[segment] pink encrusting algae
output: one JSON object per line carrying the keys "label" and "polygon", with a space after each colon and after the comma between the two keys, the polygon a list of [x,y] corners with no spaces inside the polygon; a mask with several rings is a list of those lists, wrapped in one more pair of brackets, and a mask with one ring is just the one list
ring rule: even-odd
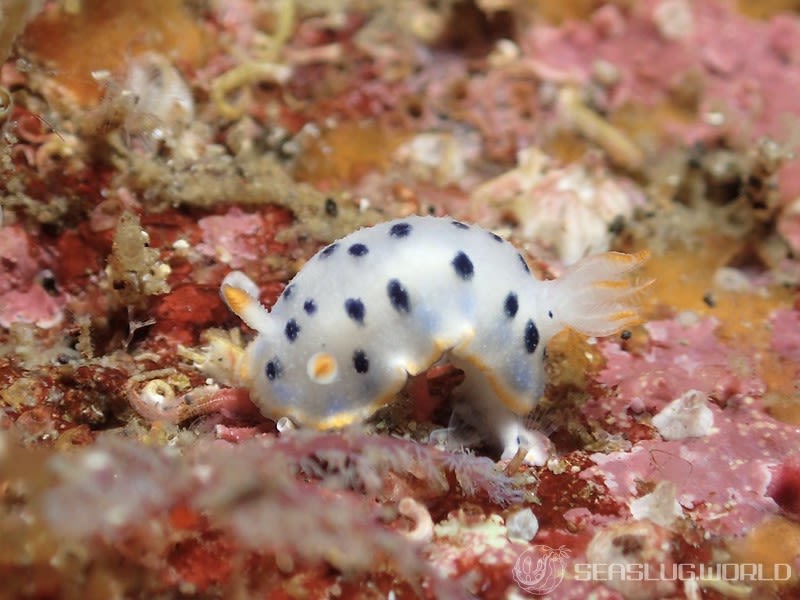
{"label": "pink encrusting algae", "polygon": [[47,265],[51,262],[36,249],[27,233],[19,226],[6,226],[0,237],[0,296],[0,327],[8,328],[14,322],[31,323],[43,328],[52,328],[61,322],[64,303],[63,295],[54,289],[49,291],[44,288],[49,271]]}
{"label": "pink encrusting algae", "polygon": [[712,397],[713,401],[722,406],[741,403],[746,397],[761,397],[765,386],[758,376],[750,349],[729,346],[722,342],[716,333],[719,323],[715,318],[700,319],[687,314],[676,319],[652,321],[643,326],[649,337],[646,345],[634,352],[625,351],[615,341],[601,342],[601,349],[608,363],[597,376],[598,382],[613,388],[613,392],[586,403],[581,411],[589,418],[602,419],[606,413],[624,421],[628,410],[638,414],[648,410],[653,415],[667,404],[688,390],[696,389]]}

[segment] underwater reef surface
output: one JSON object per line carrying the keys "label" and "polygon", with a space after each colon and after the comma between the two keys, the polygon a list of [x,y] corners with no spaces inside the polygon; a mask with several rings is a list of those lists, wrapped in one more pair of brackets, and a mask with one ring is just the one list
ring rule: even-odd
{"label": "underwater reef surface", "polygon": [[[794,598],[800,596],[800,159],[795,157],[800,133],[800,4],[787,0],[513,1],[143,0],[125,3],[102,0],[6,1],[0,13],[0,598],[526,598]],[[462,373],[438,363],[368,422],[339,431],[295,430],[261,416],[229,367],[253,333],[228,310],[218,292],[229,271],[241,270],[258,284],[261,302],[269,308],[315,251],[362,226],[417,214],[445,215],[489,229],[516,245],[538,278],[555,278],[585,255],[612,250],[651,253],[635,281],[652,282],[637,298],[642,323],[598,340],[566,329],[549,343],[545,395],[527,421],[552,441],[552,454],[542,467],[504,459],[480,440],[463,448],[441,443]]]}

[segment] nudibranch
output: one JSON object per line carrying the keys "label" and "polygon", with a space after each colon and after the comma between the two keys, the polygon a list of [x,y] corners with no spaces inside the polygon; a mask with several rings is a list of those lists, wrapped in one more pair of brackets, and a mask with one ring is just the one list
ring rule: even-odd
{"label": "nudibranch", "polygon": [[[466,373],[457,391],[460,415],[475,427],[509,459],[529,437],[522,418],[534,408],[543,392],[545,348],[551,337],[567,326],[590,336],[608,336],[639,320],[634,304],[639,287],[623,276],[644,262],[647,252],[632,254],[613,252],[590,256],[570,266],[558,280],[537,280],[516,248],[493,232],[446,217],[409,217],[361,229],[321,249],[292,280],[269,312],[259,303],[257,286],[241,272],[229,273],[220,289],[227,306],[258,333],[240,357],[236,370],[238,379],[249,387],[252,398],[264,415],[273,418],[287,417],[297,425],[323,429],[339,428],[365,419],[394,398],[410,377],[422,373],[443,357]],[[542,462],[541,455],[531,455],[528,462]]]}

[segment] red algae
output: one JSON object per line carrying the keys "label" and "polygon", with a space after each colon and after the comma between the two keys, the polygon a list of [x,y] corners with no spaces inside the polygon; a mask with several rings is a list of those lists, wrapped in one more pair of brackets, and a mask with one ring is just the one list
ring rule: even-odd
{"label": "red algae", "polygon": [[[204,589],[211,586],[231,587],[253,555],[243,549],[259,550],[261,565],[268,564],[271,553],[284,573],[320,557],[352,573],[363,572],[377,556],[385,557],[384,570],[408,577],[424,577],[432,594],[443,599],[461,596],[422,559],[419,544],[380,525],[376,518],[374,501],[347,490],[359,486],[358,479],[351,480],[333,469],[334,455],[318,445],[314,435],[274,446],[267,438],[246,441],[235,446],[219,442],[195,444],[181,455],[109,437],[71,458],[57,456],[50,459],[59,481],[45,496],[41,509],[46,520],[69,539],[92,537],[113,552],[125,552],[124,545],[138,544],[144,554],[136,560],[153,565],[157,577],[141,584],[147,586],[174,579],[174,568],[180,581]],[[426,457],[413,442],[351,436],[352,447],[343,450],[362,462],[359,473],[368,491],[382,498],[382,491],[370,485],[372,468],[398,470],[406,452],[408,459],[429,459],[430,473],[417,472],[423,483],[428,476],[441,477],[436,464],[444,454],[433,451]],[[294,477],[297,468],[313,479],[320,477],[329,481],[327,486],[315,486]],[[87,502],[100,510],[96,515],[70,514]],[[277,585],[285,589],[292,583],[276,573]],[[505,550],[506,563],[516,556],[512,546]],[[393,455],[382,456],[381,448],[387,441]],[[322,439],[342,447],[342,440],[329,436]],[[263,452],[271,449],[272,461],[263,462]],[[139,530],[135,524],[146,518],[149,525]],[[317,466],[302,455],[319,456]],[[113,475],[121,467],[126,471],[124,479]],[[159,565],[163,556],[170,568]],[[428,481],[438,487],[441,482]]]}
{"label": "red algae", "polygon": [[[779,119],[799,112],[790,99],[775,99],[759,93],[760,102],[778,102],[774,105],[760,105],[756,114],[741,95],[742,81],[750,81],[755,92],[773,82],[769,72],[781,70],[787,76],[776,42],[796,27],[792,20],[776,17],[766,23],[749,20],[731,10],[725,3],[712,1],[685,4],[688,11],[683,29],[672,34],[662,28],[667,25],[658,22],[658,0],[640,3],[628,14],[620,14],[618,30],[609,32],[596,23],[570,24],[561,29],[546,27],[532,29],[527,51],[539,57],[548,67],[585,80],[590,78],[594,62],[602,59],[620,70],[619,81],[608,100],[613,108],[627,103],[652,105],[665,98],[680,78],[695,70],[707,74],[703,105],[708,109],[717,103],[729,103],[732,98],[743,102],[728,107],[739,112],[742,119],[753,126],[754,118],[761,119],[759,128],[748,135],[781,134]],[[783,82],[788,86],[800,73],[795,68],[789,70],[791,80]],[[712,134],[713,128],[708,128],[705,135]],[[739,87],[740,96],[733,93]]]}
{"label": "red algae", "polygon": [[726,346],[715,334],[718,323],[712,318],[682,325],[678,320],[654,321],[644,325],[650,336],[649,346],[636,354],[626,352],[613,342],[605,342],[602,347],[608,364],[598,376],[598,382],[615,387],[614,396],[588,402],[583,412],[599,419],[607,412],[616,419],[624,419],[628,409],[638,414],[644,411],[657,412],[667,403],[689,389],[697,389],[712,396],[716,402],[723,406],[741,401],[746,396],[760,396],[765,390],[746,351]]}
{"label": "red algae", "polygon": [[564,458],[563,472],[556,473],[546,470],[541,473],[536,493],[547,500],[547,505],[537,509],[537,517],[542,528],[551,529],[565,529],[573,533],[584,530],[591,524],[601,523],[623,515],[626,508],[609,493],[602,482],[577,476],[592,464],[588,456],[577,453]]}
{"label": "red algae", "polygon": [[771,344],[771,348],[781,360],[797,363],[796,367],[800,368],[800,312],[796,309],[783,309],[774,312],[770,318],[770,322],[772,335]]}
{"label": "red algae", "polygon": [[179,342],[187,344],[197,343],[201,332],[213,324],[223,321],[227,315],[227,310],[223,304],[216,286],[191,284],[183,284],[176,287],[158,300],[153,312],[155,321],[154,332],[167,335]]}
{"label": "red algae", "polygon": [[777,466],[773,472],[773,476],[768,491],[768,495],[773,498],[787,516],[795,520],[800,520],[800,458],[796,457],[789,457],[786,461]]}
{"label": "red algae", "polygon": [[225,215],[203,217],[197,222],[202,234],[202,241],[194,247],[203,255],[214,258],[235,268],[241,268],[248,262],[254,261],[260,257],[263,250],[262,241],[264,224],[260,214],[246,214],[237,209],[233,209]]}
{"label": "red algae", "polygon": [[[59,237],[56,243],[56,251],[61,260],[54,265],[56,278],[71,292],[76,292],[85,288],[92,273],[96,273],[103,263],[103,259],[111,250],[111,240],[110,236],[102,236],[96,233],[91,234],[91,242],[87,241],[87,236],[79,230],[66,230]],[[105,237],[104,249],[97,242]]]}
{"label": "red algae", "polygon": [[[701,2],[672,2],[675,11],[659,14],[659,7],[669,4],[658,0],[637,3],[628,13],[610,4],[598,10],[615,13],[617,26],[609,32],[599,17],[586,23],[569,23],[559,28],[548,26],[531,28],[525,35],[522,47],[527,55],[534,57],[537,71],[546,78],[576,81],[586,84],[593,79],[598,62],[613,66],[616,80],[602,96],[602,104],[611,111],[626,106],[658,107],[665,103],[680,104],[681,87],[693,87],[694,116],[688,122],[684,116],[661,124],[659,128],[685,143],[712,143],[721,139],[734,140],[743,147],[765,135],[791,144],[787,127],[800,113],[800,105],[791,90],[800,85],[800,69],[796,60],[800,27],[794,18],[779,14],[764,21],[751,20],[733,11],[728,3],[712,0]],[[782,181],[793,179],[798,163],[794,161],[784,167]],[[661,116],[679,115],[681,111],[662,111]],[[784,200],[791,198],[791,188],[783,189]]]}
{"label": "red algae", "polygon": [[232,576],[234,567],[231,562],[220,558],[231,555],[237,549],[233,540],[217,534],[202,536],[196,539],[191,539],[177,543],[166,560],[177,572],[177,579],[181,586],[190,585],[194,591],[201,594],[207,592],[211,586],[227,584]]}
{"label": "red algae", "polygon": [[64,298],[56,289],[46,290],[43,275],[46,271],[49,261],[21,227],[5,227],[0,242],[0,327],[8,327],[15,322],[31,323],[43,328],[50,328],[59,324],[63,318]]}
{"label": "red algae", "polygon": [[[800,429],[777,422],[752,408],[715,410],[715,429],[709,436],[676,441],[643,441],[631,451],[591,455],[597,466],[585,471],[582,476],[589,477],[600,476],[613,497],[621,501],[630,501],[638,495],[638,486],[649,481],[671,481],[676,485],[678,501],[694,522],[711,532],[733,534],[745,530],[777,511],[776,502],[768,492],[773,470],[795,452],[794,441]],[[740,413],[747,414],[742,420]]]}
{"label": "red algae", "polygon": [[3,231],[3,235],[0,239],[0,253],[3,269],[0,273],[0,292],[6,292],[20,286],[29,284],[35,275],[39,266],[38,261],[34,258],[34,254],[38,254],[31,245],[28,234],[20,227],[8,226]]}

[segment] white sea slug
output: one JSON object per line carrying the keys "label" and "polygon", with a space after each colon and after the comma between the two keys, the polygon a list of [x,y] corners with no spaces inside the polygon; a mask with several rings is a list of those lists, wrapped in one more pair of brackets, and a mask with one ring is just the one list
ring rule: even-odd
{"label": "white sea slug", "polygon": [[[258,333],[237,364],[237,377],[249,386],[252,397],[264,415],[276,419],[286,416],[299,425],[323,429],[337,428],[366,419],[401,391],[409,376],[420,374],[444,357],[465,372],[465,381],[459,386],[456,410],[490,442],[502,449],[504,459],[513,456],[529,437],[522,418],[534,408],[543,390],[545,346],[552,336],[567,326],[591,336],[610,335],[637,320],[633,299],[639,289],[620,276],[642,264],[647,252],[632,255],[612,252],[588,257],[569,267],[560,279],[542,282],[533,277],[523,256],[510,244],[492,232],[448,218],[410,217],[359,230],[319,251],[292,280],[269,313],[259,304],[256,284],[239,272],[231,272],[222,283],[221,295],[229,307]],[[528,457],[531,462],[542,462],[542,455]]]}

